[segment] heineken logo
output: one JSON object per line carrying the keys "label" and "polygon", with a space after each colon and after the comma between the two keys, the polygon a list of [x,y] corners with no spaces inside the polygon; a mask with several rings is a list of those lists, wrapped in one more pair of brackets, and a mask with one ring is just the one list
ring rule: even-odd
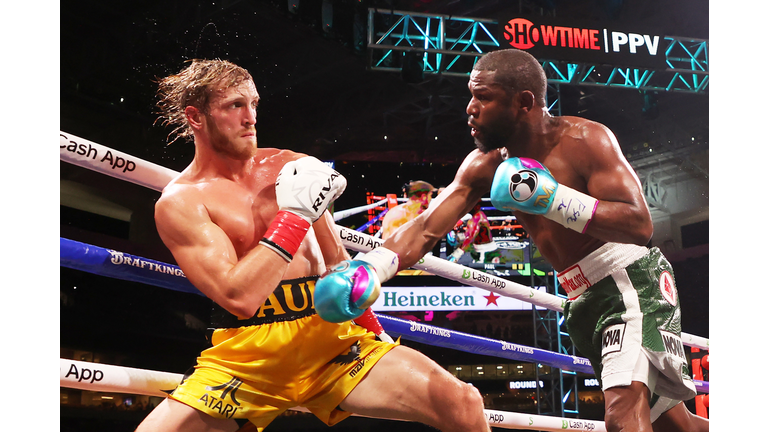
{"label": "heineken logo", "polygon": [[393,306],[408,307],[412,306],[421,307],[421,306],[428,307],[448,307],[475,306],[475,299],[473,295],[462,295],[456,294],[452,295],[442,291],[430,295],[424,294],[415,295],[412,291],[408,295],[400,294],[390,291],[384,291],[382,294],[384,307],[395,307]]}
{"label": "heineken logo", "polygon": [[502,291],[486,289],[474,286],[440,286],[420,287],[382,286],[380,294],[371,307],[375,312],[398,311],[454,311],[461,310],[465,311],[474,310],[529,310],[533,307],[542,308],[541,306],[534,306],[529,299],[534,296],[537,290],[546,289],[542,287],[532,288],[522,299],[504,295]]}

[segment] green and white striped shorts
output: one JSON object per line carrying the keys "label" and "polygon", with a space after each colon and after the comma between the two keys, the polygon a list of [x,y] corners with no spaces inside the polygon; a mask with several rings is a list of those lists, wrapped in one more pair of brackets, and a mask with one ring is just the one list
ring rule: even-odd
{"label": "green and white striped shorts", "polygon": [[692,398],[696,393],[681,338],[681,314],[671,265],[657,248],[650,249],[634,245],[607,243],[574,265],[558,274],[558,280],[570,297],[564,309],[566,327],[575,346],[582,355],[589,359],[604,390],[617,386],[629,385],[633,381],[643,381],[652,392],[652,420],[678,402]]}

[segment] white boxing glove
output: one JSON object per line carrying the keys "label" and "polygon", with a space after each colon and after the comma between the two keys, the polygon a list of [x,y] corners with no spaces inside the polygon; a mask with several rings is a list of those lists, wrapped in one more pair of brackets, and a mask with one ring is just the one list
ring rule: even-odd
{"label": "white boxing glove", "polygon": [[286,163],[279,173],[276,182],[275,188],[278,207],[282,210],[290,211],[300,216],[311,223],[316,221],[333,201],[339,197],[345,189],[347,184],[346,180],[342,175],[314,157],[308,156]]}
{"label": "white boxing glove", "polygon": [[340,174],[314,157],[306,156],[294,161],[287,162],[279,173],[275,184],[276,198],[279,210],[274,219],[267,229],[260,243],[276,252],[287,261],[291,261],[298,250],[305,235],[310,227],[323,213],[332,202],[342,194],[346,187],[346,179]]}

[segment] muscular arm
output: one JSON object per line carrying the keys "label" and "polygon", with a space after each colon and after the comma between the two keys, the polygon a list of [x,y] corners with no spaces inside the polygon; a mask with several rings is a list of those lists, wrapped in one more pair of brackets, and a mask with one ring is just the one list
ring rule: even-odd
{"label": "muscular arm", "polygon": [[158,232],[191,283],[207,296],[230,312],[241,318],[248,318],[252,316],[279,282],[288,265],[284,259],[270,249],[259,245],[239,259],[229,238],[221,228],[213,223],[201,199],[194,195],[199,192],[191,188],[183,188],[166,192],[157,203],[155,209],[155,218]]}
{"label": "muscular arm", "polygon": [[321,218],[313,224],[314,231],[322,252],[326,267],[328,268],[344,260],[351,259],[343,245],[337,233],[333,219],[329,212],[325,212]]}
{"label": "muscular arm", "polygon": [[646,245],[653,234],[653,226],[649,209],[644,197],[638,177],[624,157],[614,135],[605,127],[594,123],[585,128],[589,144],[571,152],[577,172],[587,180],[587,193],[600,200],[596,211],[585,233],[599,240]]}
{"label": "muscular arm", "polygon": [[384,242],[383,247],[398,253],[400,262],[399,268],[408,268],[417,262],[444,236],[451,230],[459,219],[470,211],[474,206],[490,189],[496,167],[501,163],[501,157],[496,150],[484,155],[476,149],[464,160],[451,184],[433,200],[430,206],[421,214],[401,227],[389,238]]}

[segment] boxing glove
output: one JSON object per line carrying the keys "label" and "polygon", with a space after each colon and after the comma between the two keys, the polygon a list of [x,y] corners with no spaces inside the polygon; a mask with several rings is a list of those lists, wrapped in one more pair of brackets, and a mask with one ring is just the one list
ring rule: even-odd
{"label": "boxing glove", "polygon": [[541,215],[577,232],[584,233],[597,208],[599,201],[590,196],[566,186],[558,184],[547,168],[537,161],[529,158],[510,158],[501,163],[495,173],[491,189],[491,201],[497,209],[509,211],[520,211],[531,214]]}
{"label": "boxing glove", "polygon": [[356,319],[362,315],[368,307],[374,303],[380,294],[381,283],[391,278],[398,271],[399,259],[397,254],[385,248],[379,247],[355,260],[346,260],[333,267],[318,280],[315,286],[314,299],[315,309],[319,316],[327,321],[337,323]]}
{"label": "boxing glove", "polygon": [[279,173],[275,185],[277,203],[280,210],[290,211],[312,223],[316,221],[333,201],[341,195],[345,189],[347,184],[346,179],[340,174],[316,158],[310,156],[306,156],[299,159],[286,163]]}
{"label": "boxing glove", "polygon": [[314,157],[307,156],[296,160],[287,162],[278,174],[275,186],[276,199],[279,210],[266,232],[260,243],[276,252],[289,262],[292,260],[309,228],[323,213],[331,203],[342,194],[346,187],[346,179],[340,174]]}

